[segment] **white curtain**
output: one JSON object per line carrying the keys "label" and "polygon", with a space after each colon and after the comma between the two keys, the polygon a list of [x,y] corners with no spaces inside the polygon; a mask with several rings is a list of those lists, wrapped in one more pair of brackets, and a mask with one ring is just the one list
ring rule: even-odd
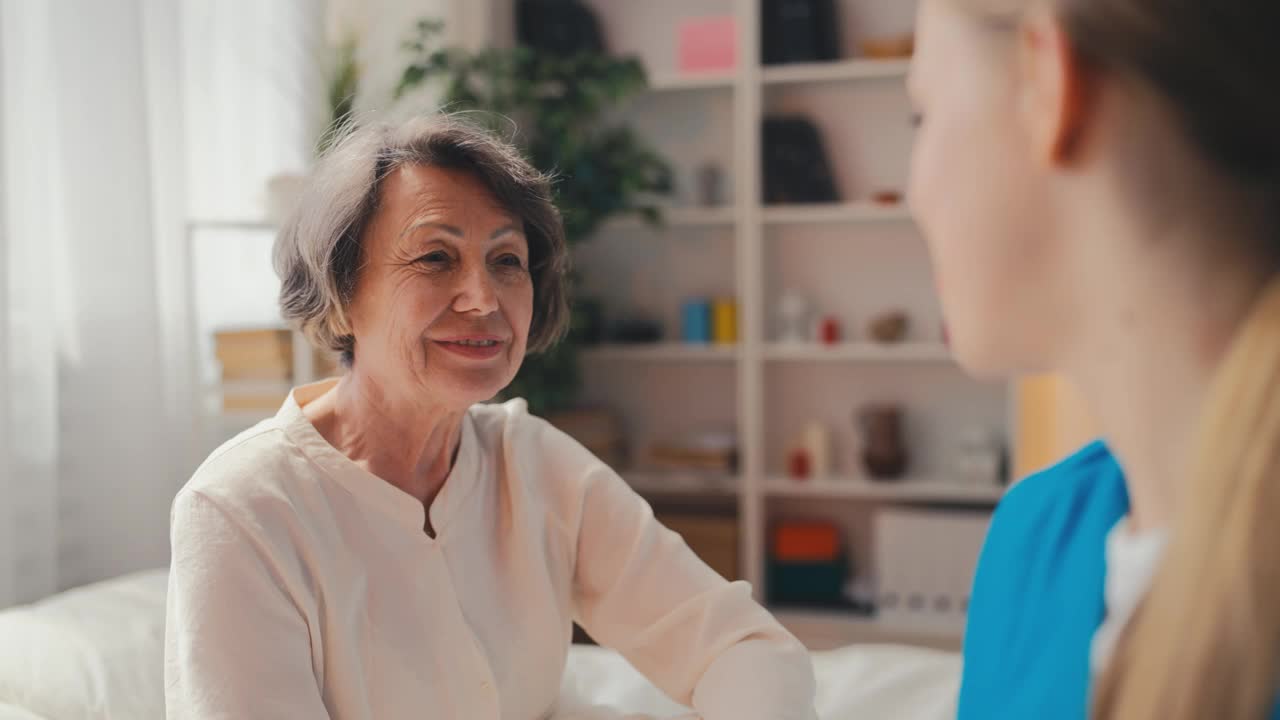
{"label": "white curtain", "polygon": [[[335,39],[334,19],[358,32],[366,81],[358,105],[367,112],[385,109],[403,62],[398,45],[417,18],[459,16],[449,40],[475,47],[491,30],[477,0],[0,0],[0,607],[35,599],[68,587],[167,562],[167,518],[170,500],[209,446],[196,431],[199,323],[187,269],[198,224],[209,219],[250,223],[263,217],[266,180],[278,173],[305,172],[323,115],[324,42]],[[234,288],[235,273],[197,279]]]}
{"label": "white curtain", "polygon": [[193,292],[186,271],[192,218],[259,218],[264,180],[276,172],[299,170],[309,160],[309,128],[320,84],[311,47],[318,38],[320,0],[229,0],[0,0],[0,67],[3,85],[2,204],[0,314],[0,606],[31,600],[68,587],[167,562],[168,504],[207,447],[197,431],[191,325]]}
{"label": "white curtain", "polygon": [[164,68],[175,66],[171,54],[176,17],[161,0],[70,1],[4,0],[0,8],[0,68],[3,72],[3,181],[3,291],[0,295],[0,369],[0,418],[4,437],[0,460],[0,606],[30,600],[69,586],[166,562],[166,508],[181,474],[185,418],[190,415],[181,385],[182,370],[166,360],[179,355],[180,328],[165,311],[163,293],[176,291],[161,267],[175,257],[159,243],[181,235],[181,178],[173,173],[180,151],[178,88]]}
{"label": "white curtain", "polygon": [[0,526],[0,607],[98,579],[167,563],[167,515],[172,495],[188,477],[204,444],[196,431],[187,273],[187,222],[199,212],[228,216],[251,211],[264,177],[305,159],[303,134],[295,121],[307,107],[297,90],[263,93],[265,84],[289,89],[289,70],[302,71],[300,56],[284,51],[288,43],[309,43],[303,21],[318,22],[318,0],[209,2],[155,0],[0,0],[0,67],[3,85],[0,263]]}

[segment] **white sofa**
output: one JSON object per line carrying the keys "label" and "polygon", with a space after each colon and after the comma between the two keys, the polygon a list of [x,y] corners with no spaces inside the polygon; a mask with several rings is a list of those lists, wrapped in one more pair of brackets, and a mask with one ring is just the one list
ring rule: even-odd
{"label": "white sofa", "polygon": [[[164,717],[162,667],[166,572],[158,569],[68,591],[32,605],[0,611],[0,720],[159,720]],[[859,645],[812,655],[819,685],[817,708],[823,720],[941,720],[954,717],[960,662],[956,654],[888,645]],[[594,647],[575,647],[571,652],[556,720],[603,720],[680,717],[688,712],[662,695],[614,652]]]}

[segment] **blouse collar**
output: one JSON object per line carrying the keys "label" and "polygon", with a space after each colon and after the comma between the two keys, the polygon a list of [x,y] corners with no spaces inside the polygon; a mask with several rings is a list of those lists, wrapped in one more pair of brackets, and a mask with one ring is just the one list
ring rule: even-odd
{"label": "blouse collar", "polygon": [[[288,437],[324,472],[339,483],[358,500],[369,504],[425,537],[426,509],[421,501],[387,481],[369,472],[329,444],[305,415],[302,408],[332,388],[339,380],[329,379],[293,388],[276,416]],[[473,418],[470,412],[463,415],[459,444],[454,463],[439,493],[431,505],[431,524],[437,538],[441,537],[477,484],[483,482],[482,466]]]}

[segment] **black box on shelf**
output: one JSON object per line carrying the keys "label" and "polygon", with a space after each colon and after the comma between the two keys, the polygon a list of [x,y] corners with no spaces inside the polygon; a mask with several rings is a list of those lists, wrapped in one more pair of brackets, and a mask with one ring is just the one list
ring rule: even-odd
{"label": "black box on shelf", "polygon": [[840,47],[836,9],[834,0],[762,0],[761,26],[762,30],[762,60],[765,65],[804,62],[836,61],[840,55]]}
{"label": "black box on shelf", "polygon": [[764,200],[767,204],[803,203],[829,203],[838,201],[838,195],[822,138],[817,127],[809,118],[802,116],[777,115],[764,118],[762,155]]}
{"label": "black box on shelf", "polygon": [[771,560],[768,569],[768,599],[771,604],[783,604],[821,606],[840,606],[846,604],[844,588],[848,573],[848,566],[845,558],[841,557],[830,561],[785,561]]}

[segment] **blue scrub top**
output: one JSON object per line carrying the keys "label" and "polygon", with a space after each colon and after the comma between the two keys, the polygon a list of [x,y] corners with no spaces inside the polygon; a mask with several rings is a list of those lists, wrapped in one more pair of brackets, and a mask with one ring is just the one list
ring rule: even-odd
{"label": "blue scrub top", "polygon": [[[1097,441],[1058,464],[1013,486],[997,508],[978,564],[968,615],[958,716],[960,720],[993,720],[1004,718],[1047,720],[1088,718],[1090,691],[1090,648],[1093,635],[1104,619],[1105,539],[1111,528],[1128,513],[1129,501],[1121,467],[1105,445]],[[1278,706],[1272,720],[1280,720]]]}

